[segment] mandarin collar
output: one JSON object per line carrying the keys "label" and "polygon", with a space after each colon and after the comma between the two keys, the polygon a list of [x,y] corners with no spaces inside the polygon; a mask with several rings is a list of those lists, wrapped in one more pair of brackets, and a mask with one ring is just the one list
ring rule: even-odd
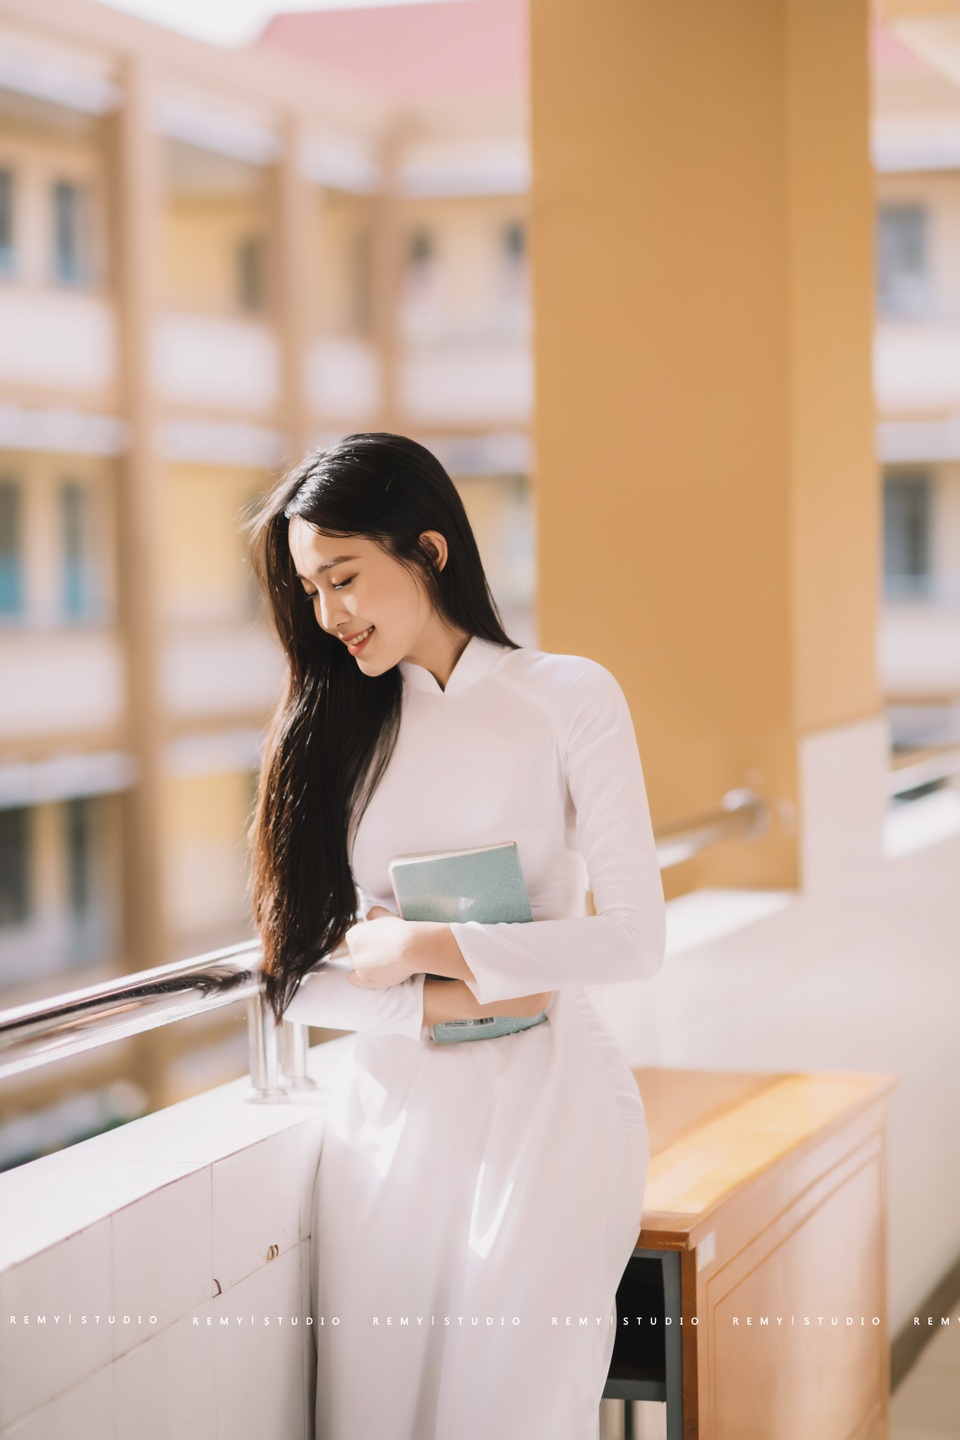
{"label": "mandarin collar", "polygon": [[425,667],[406,660],[401,660],[398,666],[405,684],[440,696],[445,696],[459,693],[493,669],[510,648],[473,634],[468,641],[452,671],[445,688],[441,688],[433,673]]}

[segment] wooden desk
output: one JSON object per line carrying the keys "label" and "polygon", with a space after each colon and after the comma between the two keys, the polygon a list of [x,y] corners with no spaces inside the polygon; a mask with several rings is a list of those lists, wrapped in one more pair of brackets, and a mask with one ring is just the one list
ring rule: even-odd
{"label": "wooden desk", "polygon": [[665,1400],[669,1440],[883,1440],[888,1436],[889,1346],[886,1307],[886,1125],[888,1096],[897,1084],[895,1076],[844,1072],[791,1074],[636,1069],[650,1132],[651,1158],[637,1247],[617,1294],[618,1332],[605,1397]]}

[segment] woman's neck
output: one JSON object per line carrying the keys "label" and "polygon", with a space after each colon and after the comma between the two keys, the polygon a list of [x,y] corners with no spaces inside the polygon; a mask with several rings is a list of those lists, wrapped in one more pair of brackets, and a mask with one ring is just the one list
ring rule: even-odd
{"label": "woman's neck", "polygon": [[453,632],[446,628],[421,638],[414,650],[405,659],[426,669],[433,675],[441,689],[445,689],[451,675],[461,655],[472,637],[469,633],[457,630]]}

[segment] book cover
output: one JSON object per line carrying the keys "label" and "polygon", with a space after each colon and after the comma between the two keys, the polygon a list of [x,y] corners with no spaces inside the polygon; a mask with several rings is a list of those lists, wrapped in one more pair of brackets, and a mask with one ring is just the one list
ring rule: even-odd
{"label": "book cover", "polygon": [[[515,841],[490,846],[398,857],[388,867],[399,912],[405,920],[493,923],[532,922],[533,916]],[[530,1028],[546,1019],[546,1010],[533,1017],[493,1016],[444,1022],[430,1027],[435,1044],[496,1038]],[[428,973],[426,979],[450,979]]]}

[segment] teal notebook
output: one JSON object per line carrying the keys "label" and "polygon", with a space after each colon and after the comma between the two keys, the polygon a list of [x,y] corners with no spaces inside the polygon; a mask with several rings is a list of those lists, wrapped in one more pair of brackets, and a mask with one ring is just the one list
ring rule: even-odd
{"label": "teal notebook", "polygon": [[[406,920],[491,923],[533,921],[533,917],[515,841],[476,849],[397,857],[388,867],[399,913]],[[446,1022],[430,1027],[435,1043],[493,1038],[523,1030],[543,1022],[547,1018],[545,1010],[533,1017],[494,1017]],[[427,978],[448,979],[427,974]]]}

